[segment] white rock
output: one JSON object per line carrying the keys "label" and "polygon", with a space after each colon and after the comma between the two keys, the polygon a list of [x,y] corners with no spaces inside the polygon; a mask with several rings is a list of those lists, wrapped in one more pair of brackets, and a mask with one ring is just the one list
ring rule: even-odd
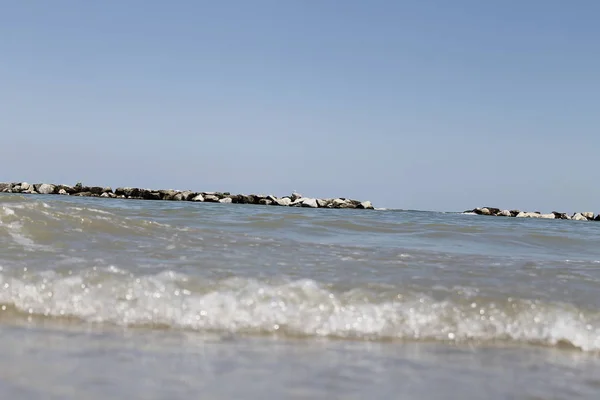
{"label": "white rock", "polygon": [[375,209],[370,201],[363,201],[365,202],[361,202],[357,208],[364,209]]}
{"label": "white rock", "polygon": [[29,183],[25,182],[24,182],[20,184],[21,190],[26,191],[31,189],[31,185]]}
{"label": "white rock", "polygon": [[332,203],[334,207],[339,207],[347,203],[347,202],[348,201],[337,198],[339,199],[333,199]]}
{"label": "white rock", "polygon": [[580,213],[575,213],[572,217],[571,219],[577,221],[586,221],[588,220],[585,216]]}
{"label": "white rock", "polygon": [[593,219],[594,217],[594,213],[592,212],[582,212],[581,215],[589,219]]}
{"label": "white rock", "polygon": [[331,200],[325,199],[317,199],[317,203],[320,208],[324,208],[328,206],[331,202]]}
{"label": "white rock", "polygon": [[109,194],[110,193],[104,192],[99,196],[104,198],[108,198],[110,197]]}
{"label": "white rock", "polygon": [[294,192],[291,197],[292,202],[294,202],[304,197],[301,194]]}
{"label": "white rock", "polygon": [[511,217],[512,214],[511,214],[509,210],[503,210],[501,211],[497,214],[498,216]]}
{"label": "white rock", "polygon": [[68,195],[68,193],[65,189],[61,188],[58,192],[59,195]]}
{"label": "white rock", "polygon": [[55,188],[53,185],[47,184],[41,184],[38,189],[38,193],[43,194],[51,194],[54,192]]}
{"label": "white rock", "polygon": [[230,197],[226,197],[221,199],[220,198],[219,203],[227,204],[232,203],[232,199]]}
{"label": "white rock", "polygon": [[515,217],[520,218],[541,218],[541,214],[536,213],[532,212],[521,212]]}
{"label": "white rock", "polygon": [[547,214],[541,214],[539,218],[546,219],[555,219],[555,215],[553,213],[549,213]]}
{"label": "white rock", "polygon": [[304,198],[301,205],[302,207],[317,208],[319,207],[316,199],[312,198]]}
{"label": "white rock", "polygon": [[193,198],[192,201],[197,202],[204,202],[204,196],[203,198],[202,194],[199,194]]}
{"label": "white rock", "polygon": [[485,208],[481,208],[480,211],[482,215],[491,215],[491,211],[488,208],[484,207]]}
{"label": "white rock", "polygon": [[284,197],[282,198],[276,198],[274,201],[277,205],[282,206],[289,206],[292,202],[292,200],[288,197]]}

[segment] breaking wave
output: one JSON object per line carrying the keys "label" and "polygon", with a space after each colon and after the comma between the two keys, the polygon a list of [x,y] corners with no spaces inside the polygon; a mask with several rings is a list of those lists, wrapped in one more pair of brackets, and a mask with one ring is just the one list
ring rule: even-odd
{"label": "breaking wave", "polygon": [[82,322],[123,326],[175,329],[243,334],[256,334],[374,340],[414,340],[462,342],[482,342],[505,341],[552,346],[567,345],[586,351],[600,351],[600,314],[563,303],[544,303],[532,300],[507,298],[501,301],[467,296],[442,300],[412,291],[404,291],[398,288],[381,290],[357,287],[349,290],[339,290],[312,280],[269,281],[240,277],[206,281],[169,271],[153,275],[138,276],[113,267],[103,269],[93,268],[75,273],[41,272],[19,277],[3,272],[0,276],[0,319],[21,318],[71,318]]}

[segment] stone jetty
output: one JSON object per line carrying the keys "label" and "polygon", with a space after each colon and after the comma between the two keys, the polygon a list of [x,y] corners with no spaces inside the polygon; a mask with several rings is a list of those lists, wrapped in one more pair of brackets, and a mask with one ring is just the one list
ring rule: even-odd
{"label": "stone jetty", "polygon": [[11,193],[57,195],[122,199],[161,200],[222,203],[249,204],[295,207],[341,209],[375,209],[370,201],[362,201],[344,198],[321,199],[305,197],[297,193],[282,197],[276,197],[271,195],[239,194],[231,194],[227,192],[197,192],[188,190],[182,191],[169,189],[158,190],[129,187],[119,187],[114,190],[110,187],[94,186],[88,186],[78,183],[73,186],[61,184],[50,184],[44,183],[30,184],[25,182],[17,183],[0,183],[0,192]]}
{"label": "stone jetty", "polygon": [[571,215],[564,213],[554,211],[550,213],[540,213],[539,211],[531,212],[526,212],[518,210],[509,210],[492,207],[482,207],[469,210],[463,212],[467,214],[473,214],[489,216],[497,216],[521,218],[557,219],[583,221],[600,221],[600,214],[595,216],[593,212],[577,212]]}

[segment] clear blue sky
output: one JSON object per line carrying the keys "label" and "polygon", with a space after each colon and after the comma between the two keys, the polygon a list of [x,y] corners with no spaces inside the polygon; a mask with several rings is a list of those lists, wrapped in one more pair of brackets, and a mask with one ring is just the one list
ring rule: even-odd
{"label": "clear blue sky", "polygon": [[140,1],[25,0],[0,2],[0,181],[75,183],[102,185],[286,194],[294,190],[314,197],[343,196],[372,200],[379,207],[459,211],[481,205],[527,209],[600,212],[600,1],[548,0],[494,1],[469,0],[357,1]]}

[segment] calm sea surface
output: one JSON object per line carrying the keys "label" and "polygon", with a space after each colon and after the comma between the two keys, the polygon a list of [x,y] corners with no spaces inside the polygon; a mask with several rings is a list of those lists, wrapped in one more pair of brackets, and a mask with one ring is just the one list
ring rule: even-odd
{"label": "calm sea surface", "polygon": [[310,399],[600,399],[600,223],[522,219],[408,211],[323,210],[201,203],[95,199],[56,196],[0,194],[0,398],[5,399]]}

